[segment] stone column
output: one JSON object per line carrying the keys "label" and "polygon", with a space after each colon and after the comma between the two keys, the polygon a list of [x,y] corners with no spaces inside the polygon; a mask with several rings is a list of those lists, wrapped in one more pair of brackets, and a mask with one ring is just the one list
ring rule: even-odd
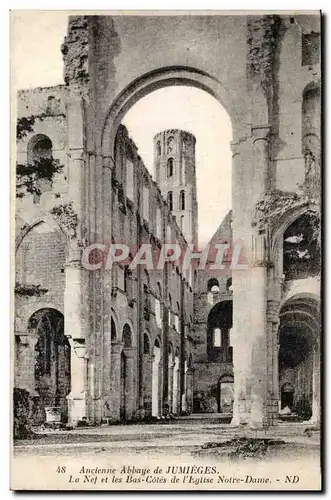
{"label": "stone column", "polygon": [[186,377],[186,382],[187,386],[186,391],[187,405],[187,409],[186,409],[188,413],[192,413],[193,405],[193,371],[192,369],[188,369]]}
{"label": "stone column", "polygon": [[261,428],[267,426],[268,420],[267,412],[268,398],[268,363],[271,361],[268,359],[267,324],[267,277],[266,240],[264,236],[259,234],[253,238],[253,265],[251,269],[251,297],[250,302],[251,314],[250,329],[251,351],[252,355],[251,360],[251,403],[250,426],[253,428]]}
{"label": "stone column", "polygon": [[[233,349],[234,393],[233,416],[231,423],[232,426],[246,425],[248,420],[249,368],[250,359],[248,330],[249,326],[249,315],[250,311],[249,300],[249,269],[241,268],[237,265],[232,268],[233,302],[233,326],[231,334],[231,341]],[[243,208],[243,199],[242,194],[238,188],[246,179],[242,177],[247,170],[245,163],[246,157],[250,162],[251,150],[251,144],[246,140],[239,140],[231,144],[232,150],[233,165],[232,176],[232,187],[233,207],[236,215],[233,220],[233,243],[242,245],[243,251],[246,256],[246,248],[250,245],[251,237],[251,221],[248,217],[247,212],[247,206]]]}
{"label": "stone column", "polygon": [[179,375],[179,358],[175,356],[175,360],[173,374],[173,402],[172,407],[174,415],[179,413],[179,402],[180,392]]}
{"label": "stone column", "polygon": [[268,379],[268,385],[267,389],[268,393],[268,421],[269,425],[277,425],[278,423],[280,398],[279,395],[279,343],[278,339],[279,317],[279,301],[275,300],[268,300],[267,305],[267,358],[268,362],[267,367]]}
{"label": "stone column", "polygon": [[121,391],[121,355],[123,347],[123,342],[111,343],[110,368],[111,389],[110,392],[111,395],[110,400],[110,404],[109,415],[113,421],[120,421]]}
{"label": "stone column", "polygon": [[320,427],[320,373],[321,369],[320,358],[319,346],[315,346],[313,354],[313,388],[312,411],[312,416],[309,422],[318,428]]}
{"label": "stone column", "polygon": [[142,369],[142,380],[143,378],[142,389],[143,398],[144,416],[148,418],[152,416],[152,368],[153,364],[154,356],[147,354],[143,354],[142,361],[143,364]]}
{"label": "stone column", "polygon": [[135,380],[134,373],[135,370],[134,359],[135,350],[132,348],[124,348],[123,351],[125,356],[126,368],[125,373],[126,371],[125,388],[125,404],[126,402],[125,414],[126,420],[130,420],[134,416],[135,406],[135,398],[136,394],[134,380]]}
{"label": "stone column", "polygon": [[38,341],[38,335],[29,334],[28,332],[23,334],[21,332],[19,335],[20,340],[19,363],[19,372],[17,378],[15,381],[15,386],[28,391],[31,397],[39,396],[36,390],[35,377],[35,365],[36,359],[35,348]]}
{"label": "stone column", "polygon": [[169,413],[172,414],[173,412],[173,387],[174,369],[175,363],[173,362],[169,362],[168,367],[168,395]]}
{"label": "stone column", "polygon": [[70,338],[69,341],[71,348],[71,391],[67,397],[68,403],[68,413],[69,423],[72,425],[76,425],[80,421],[86,420],[87,416],[86,391],[86,379],[85,375],[86,371],[86,361],[85,357],[86,353],[85,339],[76,339]]}

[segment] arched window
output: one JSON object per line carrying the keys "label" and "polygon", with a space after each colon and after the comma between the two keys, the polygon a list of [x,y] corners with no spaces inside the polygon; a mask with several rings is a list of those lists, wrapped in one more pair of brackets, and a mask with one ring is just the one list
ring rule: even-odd
{"label": "arched window", "polygon": [[146,354],[150,354],[150,343],[149,338],[147,333],[144,333],[144,338],[143,349],[143,353]]}
{"label": "arched window", "polygon": [[117,337],[116,327],[115,322],[112,316],[111,319],[111,341],[114,342],[116,341]]}
{"label": "arched window", "polygon": [[172,154],[174,150],[174,138],[175,137],[172,136],[168,137],[167,142],[167,154]]}
{"label": "arched window", "polygon": [[[48,160],[52,160],[53,157],[52,152],[52,142],[49,137],[43,134],[37,134],[30,139],[27,146],[27,156],[28,164],[39,164],[39,168],[43,170],[49,170],[49,164]],[[50,191],[52,187],[52,180],[45,178],[37,180],[36,185],[38,192],[34,194],[34,201],[35,203],[39,202],[40,196],[43,192]]]}
{"label": "arched window", "polygon": [[53,96],[49,96],[47,99],[47,107],[46,109],[47,113],[51,114],[56,112],[57,110],[58,112],[59,105],[59,101]]}
{"label": "arched window", "polygon": [[169,158],[167,162],[167,176],[168,178],[173,176],[173,158]]}
{"label": "arched window", "polygon": [[183,232],[185,224],[184,223],[184,219],[185,219],[184,215],[181,215],[180,218],[180,230]]}
{"label": "arched window", "polygon": [[123,340],[124,348],[128,348],[132,347],[132,335],[130,326],[126,323],[123,328],[123,337],[122,335]]}
{"label": "arched window", "polygon": [[207,291],[210,292],[216,293],[219,292],[219,283],[217,279],[218,278],[210,278],[207,283]]}
{"label": "arched window", "polygon": [[232,328],[232,301],[226,301],[218,302],[211,310],[208,316],[207,323],[207,353],[210,361],[228,362],[232,361],[233,352],[230,340],[230,332]]}
{"label": "arched window", "polygon": [[32,163],[34,161],[39,161],[43,159],[52,159],[52,142],[49,137],[43,134],[38,134],[33,136],[28,143],[27,149],[28,157],[28,163]]}
{"label": "arched window", "polygon": [[181,192],[180,190],[179,202],[179,206],[180,210],[185,210],[185,192],[183,189]]}
{"label": "arched window", "polygon": [[159,139],[156,144],[156,150],[157,156],[160,156],[161,154],[161,143]]}
{"label": "arched window", "polygon": [[167,203],[170,211],[174,210],[173,209],[173,195],[172,191],[169,191],[167,195]]}
{"label": "arched window", "polygon": [[157,282],[157,295],[159,299],[162,299],[162,287],[160,283],[161,282]]}
{"label": "arched window", "polygon": [[214,328],[213,337],[213,343],[214,347],[220,348],[222,344],[221,339],[221,329],[219,328]]}

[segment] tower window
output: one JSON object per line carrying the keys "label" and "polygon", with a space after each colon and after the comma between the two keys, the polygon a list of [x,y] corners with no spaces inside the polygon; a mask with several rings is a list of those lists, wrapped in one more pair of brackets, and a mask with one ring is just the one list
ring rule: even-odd
{"label": "tower window", "polygon": [[169,190],[167,197],[167,203],[170,211],[174,210],[173,209],[173,193],[170,191]]}
{"label": "tower window", "polygon": [[183,233],[184,227],[184,216],[182,216],[184,215],[180,216],[180,229]]}
{"label": "tower window", "polygon": [[167,176],[168,178],[173,176],[173,158],[169,158],[167,162]]}
{"label": "tower window", "polygon": [[221,347],[221,329],[219,328],[215,328],[213,333],[214,333],[213,343],[214,347]]}
{"label": "tower window", "polygon": [[185,210],[185,191],[183,190],[181,191],[180,192],[179,200],[180,210]]}
{"label": "tower window", "polygon": [[158,141],[157,140],[156,147],[157,156],[160,156],[161,154],[161,143],[162,142]]}

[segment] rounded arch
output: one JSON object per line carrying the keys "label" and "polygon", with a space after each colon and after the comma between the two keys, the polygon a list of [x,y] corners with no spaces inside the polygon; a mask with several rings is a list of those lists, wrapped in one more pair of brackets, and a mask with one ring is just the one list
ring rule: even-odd
{"label": "rounded arch", "polygon": [[51,140],[47,135],[39,133],[32,136],[29,140],[27,145],[27,149],[28,163],[34,160],[38,160],[41,158],[51,158],[52,154],[53,144]]}
{"label": "rounded arch", "polygon": [[161,341],[161,340],[159,336],[157,336],[154,341],[153,346],[153,350],[155,346],[157,348],[160,349],[161,349],[162,344]]}
{"label": "rounded arch", "polygon": [[132,329],[130,325],[126,322],[123,327],[122,334],[122,339],[124,348],[129,348],[133,347],[133,338]]}
{"label": "rounded arch", "polygon": [[117,339],[117,330],[115,321],[113,315],[111,315],[111,342],[115,342]]}
{"label": "rounded arch", "polygon": [[232,383],[234,382],[234,378],[233,374],[229,373],[224,373],[226,374],[222,374],[219,379],[219,383]]}
{"label": "rounded arch", "polygon": [[278,218],[276,223],[273,229],[272,248],[272,253],[275,257],[279,250],[279,246],[282,242],[282,238],[286,230],[293,222],[301,216],[310,211],[311,209],[306,202],[296,206],[288,210],[282,215]]}
{"label": "rounded arch", "polygon": [[145,331],[143,337],[143,353],[146,354],[151,354],[151,344],[149,332]]}
{"label": "rounded arch", "polygon": [[275,264],[275,272],[276,276],[281,277],[283,273],[283,241],[284,235],[287,229],[298,219],[306,214],[311,213],[319,217],[318,211],[310,207],[308,203],[304,202],[288,210],[281,216],[277,219],[277,223],[274,227],[272,233],[272,239],[271,254],[272,260]]}
{"label": "rounded arch", "polygon": [[[240,112],[230,94],[226,89],[217,79],[206,72],[192,67],[180,66],[171,66],[154,70],[137,78],[132,82],[119,94],[110,107],[103,129],[101,140],[101,149],[103,156],[113,158],[114,146],[117,129],[127,111],[139,100],[153,91],[169,86],[180,85],[191,86],[205,91],[217,99],[224,108],[232,121]],[[243,120],[239,126],[242,127]],[[239,118],[236,122],[240,123]]]}
{"label": "rounded arch", "polygon": [[69,245],[67,235],[61,226],[57,222],[50,214],[45,214],[29,224],[28,224],[22,229],[16,238],[15,243],[15,252],[17,252],[22,242],[27,234],[33,229],[39,225],[44,223],[49,226],[62,236],[65,247],[66,255],[69,250]]}
{"label": "rounded arch", "polygon": [[219,291],[219,283],[218,279],[214,277],[215,278],[212,278],[208,279],[207,286],[207,290],[208,292],[213,291],[213,288],[216,287],[217,287],[218,290],[216,291]]}

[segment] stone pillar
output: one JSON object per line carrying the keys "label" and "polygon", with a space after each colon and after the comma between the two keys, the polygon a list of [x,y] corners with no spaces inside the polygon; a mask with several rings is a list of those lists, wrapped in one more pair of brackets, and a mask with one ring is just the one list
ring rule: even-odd
{"label": "stone pillar", "polygon": [[320,429],[320,372],[321,368],[319,346],[315,346],[313,357],[313,388],[312,411],[312,416],[309,422]]}
{"label": "stone pillar", "polygon": [[123,347],[123,342],[115,342],[111,344],[110,366],[110,370],[111,376],[110,375],[111,385],[110,398],[109,405],[110,403],[109,414],[113,421],[120,421],[121,391],[121,355]]}
{"label": "stone pillar", "polygon": [[23,334],[21,332],[19,335],[20,343],[18,360],[19,366],[19,370],[17,378],[15,381],[15,386],[28,391],[31,397],[39,396],[36,390],[35,377],[35,365],[36,359],[35,348],[38,341],[38,335],[29,334],[28,332]]}
{"label": "stone pillar", "polygon": [[141,415],[147,418],[151,417],[152,413],[152,368],[153,364],[154,356],[147,354],[143,354],[142,359],[142,387],[144,415]]}
{"label": "stone pillar", "polygon": [[190,414],[192,413],[193,407],[193,371],[192,369],[188,369],[186,377],[186,382],[187,386],[186,391],[187,405],[187,407],[186,411]]}
{"label": "stone pillar", "polygon": [[125,414],[126,420],[130,420],[134,416],[135,406],[135,392],[134,379],[135,381],[134,373],[135,369],[134,362],[134,352],[135,352],[133,348],[124,348],[123,352],[125,356],[126,367],[125,374],[126,375],[125,382],[125,403],[126,405],[125,410]]}
{"label": "stone pillar", "polygon": [[173,387],[174,369],[175,363],[173,362],[169,362],[168,367],[168,397],[169,413],[172,414],[173,412]]}
{"label": "stone pillar", "polygon": [[[233,349],[234,393],[233,415],[231,425],[236,426],[248,424],[248,416],[249,375],[250,365],[249,338],[247,334],[250,319],[249,292],[249,269],[240,268],[237,264],[232,270],[233,300],[233,326],[231,334],[231,341]],[[251,144],[246,140],[239,140],[231,144],[233,161],[232,180],[232,187],[233,207],[236,215],[233,220],[233,242],[236,244],[240,243],[246,256],[246,248],[250,245],[251,237],[251,221],[248,217],[247,212],[243,206],[243,199],[242,194],[238,188],[245,180],[242,175],[248,170],[245,164],[247,157],[250,161],[251,149]]]}
{"label": "stone pillar", "polygon": [[72,425],[76,425],[80,421],[86,420],[87,416],[87,406],[86,401],[87,397],[86,384],[86,379],[85,375],[86,371],[86,361],[85,357],[86,353],[85,339],[76,339],[70,338],[69,340],[71,348],[71,391],[67,397],[68,403],[68,413],[69,423]]}
{"label": "stone pillar", "polygon": [[253,265],[251,269],[251,295],[250,304],[251,312],[250,331],[251,351],[252,355],[251,360],[251,403],[250,426],[253,428],[259,428],[266,427],[268,422],[267,412],[268,398],[268,363],[271,361],[268,359],[267,326],[267,277],[266,240],[264,236],[259,234],[253,238]]}
{"label": "stone pillar", "polygon": [[279,393],[279,344],[278,339],[279,317],[279,301],[275,300],[268,300],[267,305],[267,358],[268,362],[267,367],[268,379],[268,423],[273,426],[278,424],[280,398]]}
{"label": "stone pillar", "polygon": [[173,372],[173,402],[172,407],[174,415],[179,413],[179,402],[180,392],[179,375],[179,359],[176,355],[175,360]]}

